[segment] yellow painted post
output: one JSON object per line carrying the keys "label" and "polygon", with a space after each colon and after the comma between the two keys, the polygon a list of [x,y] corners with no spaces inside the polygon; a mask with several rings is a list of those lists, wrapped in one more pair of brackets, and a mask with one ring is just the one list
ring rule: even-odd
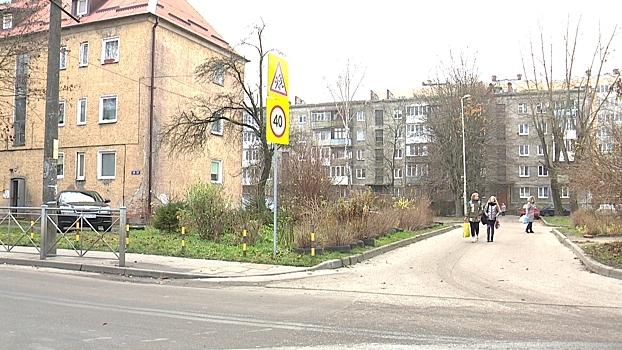
{"label": "yellow painted post", "polygon": [[33,239],[34,239],[34,222],[32,219],[30,222],[30,238]]}
{"label": "yellow painted post", "polygon": [[314,225],[311,225],[311,258],[313,263],[315,256],[315,250],[316,246],[315,239]]}
{"label": "yellow painted post", "polygon": [[76,232],[75,239],[77,243],[80,239],[80,232],[79,230],[80,226],[80,222],[78,222],[80,221],[76,222]]}
{"label": "yellow painted post", "polygon": [[245,222],[243,232],[243,257],[246,257],[247,253],[247,225]]}
{"label": "yellow painted post", "polygon": [[128,224],[125,225],[126,235],[125,241],[126,246],[129,245],[130,241],[129,231],[130,229],[130,225]]}
{"label": "yellow painted post", "polygon": [[185,254],[185,229],[184,222],[182,219],[181,225],[182,223],[181,232],[181,244],[182,246],[181,251],[182,249],[182,254]]}

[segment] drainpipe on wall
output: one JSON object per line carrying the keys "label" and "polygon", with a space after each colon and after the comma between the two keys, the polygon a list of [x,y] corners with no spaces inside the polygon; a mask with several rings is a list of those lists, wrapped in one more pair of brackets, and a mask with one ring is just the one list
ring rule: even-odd
{"label": "drainpipe on wall", "polygon": [[155,67],[155,59],[156,37],[156,29],[159,24],[159,17],[155,16],[155,23],[152,29],[151,67],[150,84],[150,96],[149,119],[149,130],[148,134],[149,138],[148,157],[148,184],[147,193],[148,197],[147,204],[148,208],[147,212],[149,217],[151,217],[152,211],[151,200],[152,202],[152,195],[153,151],[153,135],[154,113],[154,99]]}

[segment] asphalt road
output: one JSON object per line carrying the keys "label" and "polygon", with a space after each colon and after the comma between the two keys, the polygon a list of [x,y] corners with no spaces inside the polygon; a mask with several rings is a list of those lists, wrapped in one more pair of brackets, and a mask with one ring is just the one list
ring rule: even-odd
{"label": "asphalt road", "polygon": [[494,244],[483,241],[472,243],[457,230],[399,249],[350,268],[282,277],[278,279],[225,283],[205,281],[143,280],[7,266],[0,266],[0,349],[180,349],[224,348],[229,349],[271,348],[276,349],[523,349],[622,349],[622,281],[587,272],[573,254],[541,226],[535,225],[536,234],[528,235],[523,232],[524,226],[507,217],[496,235]]}

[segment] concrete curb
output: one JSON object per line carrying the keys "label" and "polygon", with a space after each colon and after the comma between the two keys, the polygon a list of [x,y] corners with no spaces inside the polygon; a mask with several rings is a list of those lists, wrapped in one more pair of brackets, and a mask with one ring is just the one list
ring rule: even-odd
{"label": "concrete curb", "polygon": [[617,269],[603,264],[595,260],[589,256],[577,245],[573,242],[566,236],[557,229],[552,230],[556,236],[559,241],[573,251],[573,252],[582,262],[589,270],[593,272],[604,276],[618,279],[622,279],[622,269]]}
{"label": "concrete curb", "polygon": [[409,238],[382,246],[368,250],[362,253],[349,256],[339,259],[335,259],[323,262],[309,269],[312,270],[335,269],[356,264],[385,253],[437,235],[442,234],[460,227],[459,225],[452,225],[452,226],[429,232]]}

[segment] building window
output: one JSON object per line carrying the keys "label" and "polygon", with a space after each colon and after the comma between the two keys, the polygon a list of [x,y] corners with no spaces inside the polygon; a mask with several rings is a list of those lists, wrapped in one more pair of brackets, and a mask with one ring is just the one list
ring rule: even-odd
{"label": "building window", "polygon": [[361,121],[359,122],[365,121],[365,115],[364,111],[357,111],[357,121]]}
{"label": "building window", "polygon": [[427,156],[428,152],[428,148],[427,145],[423,144],[409,144],[411,145],[407,145],[407,156]]}
{"label": "building window", "polygon": [[540,123],[539,126],[543,134],[548,134],[548,124],[546,123]]}
{"label": "building window", "polygon": [[518,113],[521,114],[526,114],[527,112],[527,104],[525,103],[518,103]]}
{"label": "building window", "polygon": [[84,67],[88,65],[88,56],[89,46],[88,42],[84,42],[80,44],[79,59],[79,67]]}
{"label": "building window", "polygon": [[87,99],[88,98],[84,97],[78,99],[77,108],[77,125],[82,125],[86,124],[86,115],[87,103]]}
{"label": "building window", "polygon": [[117,103],[118,98],[117,95],[104,95],[100,97],[99,118],[99,123],[111,123],[117,121]]}
{"label": "building window", "polygon": [[11,29],[13,26],[13,16],[11,13],[7,13],[3,15],[3,29],[6,30]]}
{"label": "building window", "polygon": [[548,176],[548,171],[546,167],[542,165],[539,165],[538,168],[538,176],[540,177],[544,177]]}
{"label": "building window", "polygon": [[212,160],[211,163],[211,182],[214,183],[222,183],[222,161],[220,160]]}
{"label": "building window", "polygon": [[224,127],[223,113],[222,111],[218,111],[213,114],[214,121],[211,124],[211,133],[214,134],[219,135],[223,135]]}
{"label": "building window", "polygon": [[570,198],[570,192],[569,187],[565,186],[564,186],[562,187],[561,188],[561,198]]}
{"label": "building window", "polygon": [[383,126],[383,110],[375,110],[375,125],[378,126]]}
{"label": "building window", "polygon": [[107,38],[103,39],[102,46],[102,64],[110,63],[114,63],[119,61],[119,37],[113,37],[111,38]]}
{"label": "building window", "polygon": [[539,187],[538,190],[538,198],[548,198],[549,196],[549,188],[547,187]]}
{"label": "building window", "polygon": [[336,128],[332,130],[332,139],[345,139],[346,137],[346,132],[344,128]]}
{"label": "building window", "polygon": [[312,121],[320,122],[323,121],[330,121],[331,119],[331,112],[329,111],[324,111],[320,112],[311,112],[311,117]]}
{"label": "building window", "polygon": [[116,176],[116,150],[103,150],[98,152],[98,168],[97,172],[98,176],[98,179],[114,179]]}
{"label": "building window", "polygon": [[76,164],[76,180],[85,180],[85,153],[83,152],[79,152],[77,153]]}
{"label": "building window", "polygon": [[403,176],[403,170],[400,168],[395,168],[394,171],[394,178],[397,179],[401,179]]}
{"label": "building window", "polygon": [[544,154],[544,147],[543,149],[542,145],[538,145],[537,148],[537,155],[539,156],[543,156]]}
{"label": "building window", "polygon": [[519,177],[529,177],[529,166],[519,166]]}
{"label": "building window", "polygon": [[381,129],[377,130],[375,130],[375,141],[378,142],[383,142],[383,130]]}
{"label": "building window", "polygon": [[409,106],[407,107],[406,108],[406,116],[420,116],[425,115],[426,107],[427,106]]}
{"label": "building window", "polygon": [[212,80],[215,83],[219,85],[224,85],[224,81],[225,71],[224,66],[222,62],[215,62],[212,67],[213,71],[213,75]]}
{"label": "building window", "polygon": [[360,149],[356,151],[357,156],[357,160],[364,160],[365,158],[365,151],[366,150]]}
{"label": "building window", "polygon": [[356,178],[359,179],[365,179],[366,175],[365,174],[365,169],[356,169]]}
{"label": "building window", "polygon": [[342,166],[334,166],[330,168],[330,176],[333,177],[338,177],[345,176],[344,167]]}
{"label": "building window", "polygon": [[64,178],[64,154],[63,152],[59,152],[58,154],[57,163],[57,178]]}
{"label": "building window", "polygon": [[67,65],[67,47],[66,45],[62,45],[60,48],[60,64],[59,68],[62,69],[66,69]]}
{"label": "building window", "polygon": [[428,170],[427,164],[411,164],[406,166],[406,176],[409,177],[422,177],[427,175],[427,168]]}
{"label": "building window", "polygon": [[395,109],[393,112],[393,118],[396,119],[402,119],[403,117],[403,113],[402,109]]}
{"label": "building window", "polygon": [[321,141],[325,141],[330,140],[330,131],[328,130],[323,130],[321,131],[316,131],[313,136],[314,140]]}
{"label": "building window", "polygon": [[364,141],[365,139],[365,130],[357,130],[357,141]]}
{"label": "building window", "polygon": [[541,102],[536,104],[536,112],[539,113],[545,113],[547,112],[547,108],[549,104],[548,102]]}
{"label": "building window", "polygon": [[58,125],[62,127],[65,123],[65,111],[66,103],[64,100],[60,100],[59,103],[58,121]]}
{"label": "building window", "polygon": [[530,191],[529,187],[520,187],[519,190],[519,197],[522,198],[529,198],[530,196]]}
{"label": "building window", "polygon": [[529,156],[529,145],[520,145],[519,148],[519,156]]}
{"label": "building window", "polygon": [[524,123],[526,124],[519,124],[519,135],[528,135],[529,133],[529,128],[528,124]]}
{"label": "building window", "polygon": [[306,114],[302,114],[301,116],[300,114],[298,120],[300,124],[305,124],[307,122],[307,118]]}
{"label": "building window", "polygon": [[78,16],[82,16],[87,14],[88,12],[88,0],[78,0],[77,7],[76,15]]}
{"label": "building window", "polygon": [[402,159],[403,157],[403,149],[399,148],[396,148],[394,151],[394,159]]}

